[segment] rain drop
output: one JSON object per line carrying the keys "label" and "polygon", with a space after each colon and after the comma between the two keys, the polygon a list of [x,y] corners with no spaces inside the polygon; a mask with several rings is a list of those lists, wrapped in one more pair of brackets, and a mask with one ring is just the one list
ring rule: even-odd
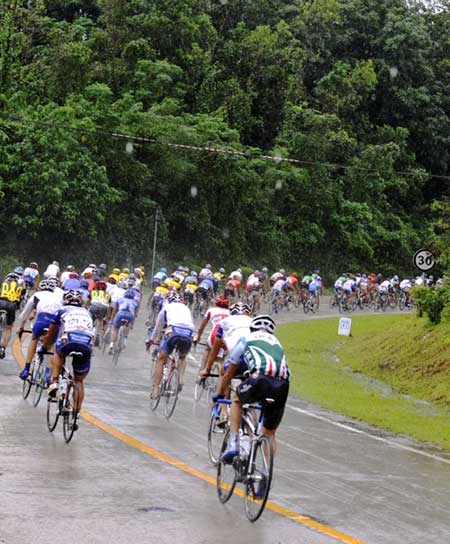
{"label": "rain drop", "polygon": [[197,187],[193,185],[192,187],[191,185],[190,191],[191,197],[194,198],[197,196],[198,192],[198,191]]}
{"label": "rain drop", "polygon": [[282,180],[277,180],[275,185],[275,189],[277,190],[281,190],[283,185],[283,184]]}
{"label": "rain drop", "polygon": [[391,66],[389,70],[390,76],[391,79],[395,79],[398,75],[398,68],[395,66]]}
{"label": "rain drop", "polygon": [[133,143],[129,142],[127,142],[125,148],[125,149],[128,154],[132,154],[134,150],[134,148]]}
{"label": "rain drop", "polygon": [[230,236],[230,232],[228,228],[224,228],[223,231],[223,237],[224,239],[228,239]]}

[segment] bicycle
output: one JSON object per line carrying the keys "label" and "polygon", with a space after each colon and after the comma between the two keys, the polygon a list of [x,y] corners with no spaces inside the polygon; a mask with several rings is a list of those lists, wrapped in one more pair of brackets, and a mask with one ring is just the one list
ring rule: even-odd
{"label": "bicycle", "polygon": [[0,310],[0,344],[2,344],[3,336],[4,331],[7,324],[7,314],[6,310]]}
{"label": "bicycle", "polygon": [[113,366],[117,366],[120,355],[125,348],[125,333],[124,328],[129,326],[129,321],[126,319],[121,319],[121,324],[118,332],[118,336],[115,344],[113,348]]}
{"label": "bicycle", "polygon": [[111,341],[112,333],[112,323],[108,323],[108,324],[104,332],[103,336],[101,340],[101,349],[104,354],[109,345]]}
{"label": "bicycle", "polygon": [[[227,448],[230,437],[230,429],[227,430],[222,444],[219,462],[217,466],[217,475],[216,486],[220,502],[226,503],[233,493],[236,483],[243,483],[245,487],[244,497],[246,514],[250,521],[255,522],[261,515],[265,507],[271,486],[273,471],[273,461],[274,457],[271,439],[266,435],[261,433],[263,422],[263,405],[256,403],[242,405],[242,417],[240,429],[240,441],[239,453],[233,460],[231,464],[224,463],[222,457]],[[260,411],[257,424],[249,414],[252,408]],[[219,403],[231,404],[231,401],[218,400]],[[274,402],[273,399],[266,398],[265,402]]]}
{"label": "bicycle", "polygon": [[[197,403],[201,398],[204,391],[209,391],[209,397],[215,392],[216,388],[216,384],[217,380],[213,378],[218,378],[220,369],[217,361],[213,363],[209,376],[205,379],[202,379],[197,375],[194,386],[194,399]],[[198,375],[202,369],[202,362],[200,362],[198,368]],[[200,345],[206,345],[205,343]]]}
{"label": "bicycle", "polygon": [[[57,425],[59,418],[63,417],[63,433],[66,444],[70,442],[78,425],[77,423],[79,414],[78,402],[79,390],[78,384],[74,379],[70,372],[64,364],[58,379],[58,383],[59,387],[57,392],[56,397],[48,397],[47,406],[47,426],[49,431],[53,432]],[[71,352],[68,356],[73,358],[82,355],[80,352]]]}
{"label": "bicycle", "polygon": [[161,398],[165,398],[166,402],[164,408],[164,412],[167,419],[169,419],[173,413],[178,399],[179,388],[178,351],[175,350],[174,354],[169,356],[163,367],[163,373],[156,397],[151,399],[151,407],[152,411],[156,410],[160,402]]}
{"label": "bicycle", "polygon": [[310,311],[315,314],[317,312],[319,308],[320,300],[318,295],[314,295],[311,293],[307,300],[304,303],[303,310],[304,308],[304,313],[306,314]]}
{"label": "bicycle", "polygon": [[39,343],[38,348],[30,366],[30,371],[28,377],[23,382],[22,390],[23,398],[27,399],[31,391],[33,392],[32,397],[32,403],[34,407],[37,407],[41,399],[43,390],[49,385],[50,375],[50,370],[47,364],[47,355],[53,355],[53,352],[42,351],[42,343],[40,340]]}

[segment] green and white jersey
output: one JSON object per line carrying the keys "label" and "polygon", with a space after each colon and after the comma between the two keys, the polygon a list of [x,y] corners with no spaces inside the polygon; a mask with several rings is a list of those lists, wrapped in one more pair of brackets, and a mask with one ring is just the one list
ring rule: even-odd
{"label": "green and white jersey", "polygon": [[255,373],[268,376],[282,378],[289,381],[291,376],[283,348],[277,338],[268,332],[256,331],[242,337],[232,352],[230,358],[233,363],[238,364],[241,359],[245,362],[251,374]]}

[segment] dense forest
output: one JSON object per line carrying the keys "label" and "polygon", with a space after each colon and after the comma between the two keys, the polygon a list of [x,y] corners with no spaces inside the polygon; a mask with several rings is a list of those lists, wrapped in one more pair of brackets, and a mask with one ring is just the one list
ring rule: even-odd
{"label": "dense forest", "polygon": [[[0,6],[0,162],[1,252],[26,257],[96,257],[124,262],[135,258],[147,263],[152,253],[156,209],[160,211],[158,246],[160,259],[275,266],[320,267],[330,273],[347,269],[410,270],[414,251],[425,244],[439,255],[443,267],[449,266],[450,180],[450,4],[445,1],[438,3],[398,0],[108,0],[4,0]],[[204,147],[242,153],[212,152]]]}

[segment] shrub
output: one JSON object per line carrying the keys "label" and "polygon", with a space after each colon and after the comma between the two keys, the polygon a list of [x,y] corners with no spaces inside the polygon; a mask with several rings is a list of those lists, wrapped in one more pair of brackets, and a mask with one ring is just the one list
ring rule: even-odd
{"label": "shrub", "polygon": [[450,318],[450,287],[434,287],[414,287],[412,291],[412,296],[416,302],[417,312],[419,317],[425,314],[433,325],[440,323],[442,317],[447,319]]}

